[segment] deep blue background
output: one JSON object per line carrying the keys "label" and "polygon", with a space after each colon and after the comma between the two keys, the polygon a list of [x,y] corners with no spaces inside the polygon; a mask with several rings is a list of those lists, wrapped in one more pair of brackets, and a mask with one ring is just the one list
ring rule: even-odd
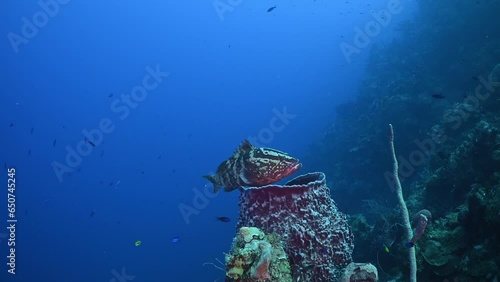
{"label": "deep blue background", "polygon": [[[338,46],[343,41],[352,44],[355,26],[363,27],[371,18],[370,11],[383,9],[388,1],[339,1],[262,1],[258,3],[244,1],[220,19],[210,1],[85,1],[71,0],[59,9],[27,44],[20,44],[17,54],[9,41],[8,33],[22,34],[23,16],[30,20],[42,8],[34,1],[6,1],[1,17],[2,90],[0,104],[1,164],[17,168],[17,264],[15,277],[6,273],[7,245],[4,237],[0,245],[0,277],[4,281],[112,281],[112,269],[136,276],[135,281],[213,281],[224,276],[223,272],[202,263],[223,260],[223,253],[229,250],[238,213],[238,192],[219,194],[186,223],[179,211],[179,204],[193,205],[194,189],[202,190],[207,183],[200,176],[214,171],[219,163],[231,155],[241,141],[267,128],[274,115],[273,110],[286,108],[295,118],[264,145],[285,151],[299,158],[309,153],[308,147],[333,122],[336,105],[355,96],[369,52],[368,46],[348,64]],[[65,174],[59,182],[51,165],[55,161],[64,163],[67,145],[73,148],[84,138],[82,131],[95,129],[103,118],[110,118],[116,127],[70,175]],[[122,120],[111,109],[112,102],[142,83],[148,65],[171,74]],[[392,31],[398,22],[411,14],[410,3],[402,1],[406,8],[372,41],[383,44],[393,36]],[[231,224],[215,221],[214,216],[229,216],[232,220]],[[170,242],[173,236],[181,237],[178,243]],[[277,9],[269,13],[265,11],[275,4]],[[143,242],[138,248],[133,245],[136,239]],[[0,213],[6,219],[7,209]],[[5,171],[0,178],[5,184]]]}

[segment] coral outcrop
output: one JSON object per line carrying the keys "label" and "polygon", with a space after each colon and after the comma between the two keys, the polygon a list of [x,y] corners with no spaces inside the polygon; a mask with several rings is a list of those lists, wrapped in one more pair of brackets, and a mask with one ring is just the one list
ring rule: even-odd
{"label": "coral outcrop", "polygon": [[245,282],[257,281],[276,282],[292,282],[291,269],[281,242],[273,235],[267,235],[259,229],[254,227],[241,227],[233,242],[232,248],[230,253],[226,255],[226,281]]}
{"label": "coral outcrop", "polygon": [[378,272],[375,266],[371,264],[361,263],[350,263],[344,270],[341,282],[351,282],[355,281],[364,282],[376,282],[378,278]]}

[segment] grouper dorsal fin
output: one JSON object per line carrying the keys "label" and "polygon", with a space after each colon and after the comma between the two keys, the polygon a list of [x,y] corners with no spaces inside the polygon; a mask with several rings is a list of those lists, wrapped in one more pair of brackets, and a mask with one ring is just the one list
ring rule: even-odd
{"label": "grouper dorsal fin", "polygon": [[237,159],[249,152],[253,150],[255,148],[249,141],[245,139],[240,145],[237,149],[233,154],[231,158],[232,159]]}
{"label": "grouper dorsal fin", "polygon": [[247,152],[251,151],[254,147],[247,139],[243,140],[238,149],[238,152],[242,154]]}

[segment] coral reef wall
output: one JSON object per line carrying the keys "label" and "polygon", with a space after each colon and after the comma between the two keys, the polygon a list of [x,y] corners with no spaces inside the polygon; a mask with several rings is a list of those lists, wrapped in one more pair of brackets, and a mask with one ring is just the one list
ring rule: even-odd
{"label": "coral reef wall", "polygon": [[431,210],[433,217],[421,239],[416,245],[420,281],[492,281],[500,276],[500,238],[496,230],[500,230],[499,212],[500,206],[500,24],[499,18],[500,4],[498,0],[487,1],[421,0],[415,17],[397,27],[399,35],[391,42],[382,47],[376,45],[372,47],[364,79],[355,100],[338,106],[336,122],[325,130],[324,138],[312,147],[310,157],[303,159],[304,165],[325,172],[333,183],[336,200],[341,210],[349,214],[360,213],[351,220],[357,246],[353,253],[354,260],[373,261],[382,272],[383,279],[402,281],[407,268],[398,215],[394,213],[396,199],[383,174],[391,168],[387,140],[386,125],[392,122],[398,135],[397,145],[401,179],[411,215],[422,209]]}

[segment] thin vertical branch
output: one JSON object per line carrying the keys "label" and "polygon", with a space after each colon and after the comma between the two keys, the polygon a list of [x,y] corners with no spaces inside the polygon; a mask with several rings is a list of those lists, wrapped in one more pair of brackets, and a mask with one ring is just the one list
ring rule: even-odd
{"label": "thin vertical branch", "polygon": [[[389,124],[389,130],[390,146],[393,162],[393,174],[396,188],[396,192],[399,204],[401,214],[403,218],[403,226],[404,228],[406,241],[409,242],[413,236],[413,232],[411,226],[408,210],[405,202],[403,196],[401,183],[398,174],[398,162],[396,156],[394,145],[394,133],[393,129],[392,124]],[[408,249],[409,253],[410,269],[410,282],[417,282],[417,266],[416,261],[415,246]]]}

